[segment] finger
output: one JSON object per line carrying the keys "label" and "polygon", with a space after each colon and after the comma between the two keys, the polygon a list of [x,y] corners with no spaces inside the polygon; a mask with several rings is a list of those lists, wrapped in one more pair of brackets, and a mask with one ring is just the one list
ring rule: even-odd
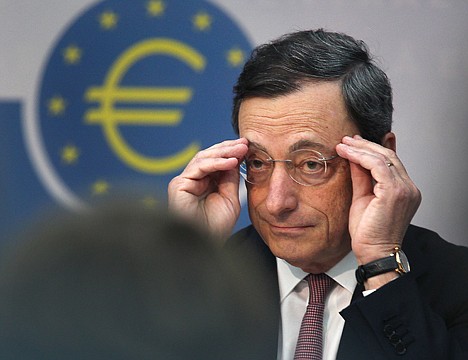
{"label": "finger", "polygon": [[382,160],[384,160],[387,166],[392,165],[399,169],[406,171],[402,163],[394,151],[391,149],[370,141],[363,139],[361,136],[357,135],[352,138],[350,137],[344,137],[342,140],[343,143],[357,149],[359,149],[370,154],[374,154],[376,156],[380,156]]}
{"label": "finger", "polygon": [[240,174],[236,167],[236,169],[228,171],[221,172],[217,181],[218,193],[229,200],[232,205],[239,204],[239,186]]}
{"label": "finger", "polygon": [[226,146],[230,146],[239,144],[243,144],[248,145],[248,140],[245,138],[237,138],[239,139],[228,140],[222,141],[224,142],[217,143],[209,147],[208,149],[216,148]]}
{"label": "finger", "polygon": [[[396,177],[399,177],[406,182],[410,182],[411,180],[408,175],[404,166],[394,151],[375,143],[368,141],[356,136],[355,138],[347,137],[343,138],[343,143],[355,151],[358,157],[362,157],[362,159],[357,159],[358,161],[362,160],[363,161],[367,159],[369,165],[367,165],[376,167],[374,173],[377,173],[379,169],[381,174],[385,177],[385,174],[392,174]],[[371,168],[366,167],[367,169],[371,170]],[[367,156],[367,158],[363,157]]]}
{"label": "finger", "polygon": [[233,140],[227,140],[220,143],[215,144],[197,153],[196,157],[228,157],[232,156],[232,152],[240,152],[241,156],[245,155],[244,151],[246,151],[248,144],[248,140],[244,138],[240,138]]}
{"label": "finger", "polygon": [[216,144],[211,147],[201,151],[194,156],[182,173],[181,176],[193,179],[200,179],[214,172],[231,170],[236,167],[248,151],[247,142],[245,138],[235,140],[231,140]]}
{"label": "finger", "polygon": [[[236,158],[224,159],[207,159],[201,159],[192,166],[188,166],[181,174],[173,178],[169,184],[169,188],[171,192],[177,191],[186,192],[196,196],[202,196],[202,195],[216,190],[219,185],[228,182],[232,183],[231,188],[238,186],[239,180],[239,172],[237,168],[238,161]],[[229,186],[225,185],[224,189],[228,192]]]}
{"label": "finger", "polygon": [[195,180],[199,180],[211,174],[222,171],[227,171],[235,169],[237,172],[237,167],[239,163],[238,157],[230,157],[228,158],[201,158],[193,159],[181,174],[180,176],[184,178]]}
{"label": "finger", "polygon": [[398,175],[387,166],[386,159],[383,155],[376,153],[370,153],[360,149],[343,144],[339,144],[336,148],[337,152],[340,156],[349,160],[350,164],[358,165],[369,172],[372,179],[374,179],[378,184],[389,186],[393,186]]}
{"label": "finger", "polygon": [[370,172],[359,165],[354,163],[350,162],[350,170],[352,182],[353,195],[353,199],[355,199],[370,195],[373,195],[373,180]]}
{"label": "finger", "polygon": [[[360,149],[355,147],[344,144],[339,144],[336,148],[337,152],[340,156],[349,160],[351,164],[358,165],[370,172],[372,178],[376,183],[373,187],[373,191],[376,196],[380,198],[384,193],[389,194],[394,194],[390,197],[397,199],[412,199],[416,200],[420,199],[420,192],[408,175],[401,162],[393,159],[391,160],[395,165],[389,167],[386,162],[390,161],[380,152],[370,152],[365,148]],[[365,190],[362,190],[361,194],[365,194]],[[396,167],[401,165],[401,170]]]}
{"label": "finger", "polygon": [[197,159],[208,158],[233,158],[242,159],[248,151],[248,145],[242,142],[234,142],[236,143],[222,144],[224,143],[217,144],[211,147],[206,149],[199,152],[193,157],[192,161],[196,161]]}

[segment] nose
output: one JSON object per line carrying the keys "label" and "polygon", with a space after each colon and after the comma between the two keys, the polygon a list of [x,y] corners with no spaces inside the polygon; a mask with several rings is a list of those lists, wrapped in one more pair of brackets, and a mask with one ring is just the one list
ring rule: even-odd
{"label": "nose", "polygon": [[278,217],[297,208],[298,202],[297,190],[298,184],[291,179],[286,168],[287,164],[283,163],[276,163],[273,169],[273,171],[270,177],[268,187],[268,192],[265,204],[267,209],[271,215]]}

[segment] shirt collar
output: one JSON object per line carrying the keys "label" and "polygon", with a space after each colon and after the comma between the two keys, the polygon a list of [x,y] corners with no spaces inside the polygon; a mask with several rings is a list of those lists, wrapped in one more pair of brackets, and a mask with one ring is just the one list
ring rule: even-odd
{"label": "shirt collar", "polygon": [[[349,252],[344,258],[328,271],[325,273],[329,276],[336,282],[352,294],[357,284],[355,276],[355,270],[357,267],[357,261],[353,252]],[[276,257],[277,263],[277,267],[280,295],[281,302],[289,295],[301,280],[303,280],[308,274],[301,269],[293,266],[284,260]]]}

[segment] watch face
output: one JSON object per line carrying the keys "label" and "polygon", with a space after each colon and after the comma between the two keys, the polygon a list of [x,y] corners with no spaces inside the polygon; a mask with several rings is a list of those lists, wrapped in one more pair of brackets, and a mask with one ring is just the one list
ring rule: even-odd
{"label": "watch face", "polygon": [[398,264],[398,266],[399,270],[403,273],[408,273],[410,270],[410,266],[407,258],[403,251],[400,250],[395,253],[395,258]]}

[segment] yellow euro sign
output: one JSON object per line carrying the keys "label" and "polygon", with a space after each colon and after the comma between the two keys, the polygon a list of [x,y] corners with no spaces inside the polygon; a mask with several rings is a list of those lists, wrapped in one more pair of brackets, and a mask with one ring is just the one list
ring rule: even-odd
{"label": "yellow euro sign", "polygon": [[112,64],[102,87],[90,87],[85,94],[86,101],[97,102],[101,105],[97,108],[88,110],[85,115],[85,122],[89,124],[97,124],[102,125],[103,131],[110,146],[121,160],[130,166],[140,171],[155,174],[162,174],[174,171],[186,165],[190,160],[200,149],[200,143],[192,142],[182,150],[173,155],[164,157],[145,157],[129,147],[118,130],[118,125],[157,125],[176,126],[182,121],[183,113],[180,109],[148,109],[123,108],[115,109],[114,104],[120,101],[127,103],[180,104],[188,103],[192,98],[192,90],[187,87],[129,87],[119,86],[121,80],[128,70],[137,60],[152,55],[166,55],[171,56],[185,63],[195,71],[200,72],[204,70],[206,62],[204,57],[194,49],[187,45],[172,39],[158,38],[141,41],[128,49]]}

